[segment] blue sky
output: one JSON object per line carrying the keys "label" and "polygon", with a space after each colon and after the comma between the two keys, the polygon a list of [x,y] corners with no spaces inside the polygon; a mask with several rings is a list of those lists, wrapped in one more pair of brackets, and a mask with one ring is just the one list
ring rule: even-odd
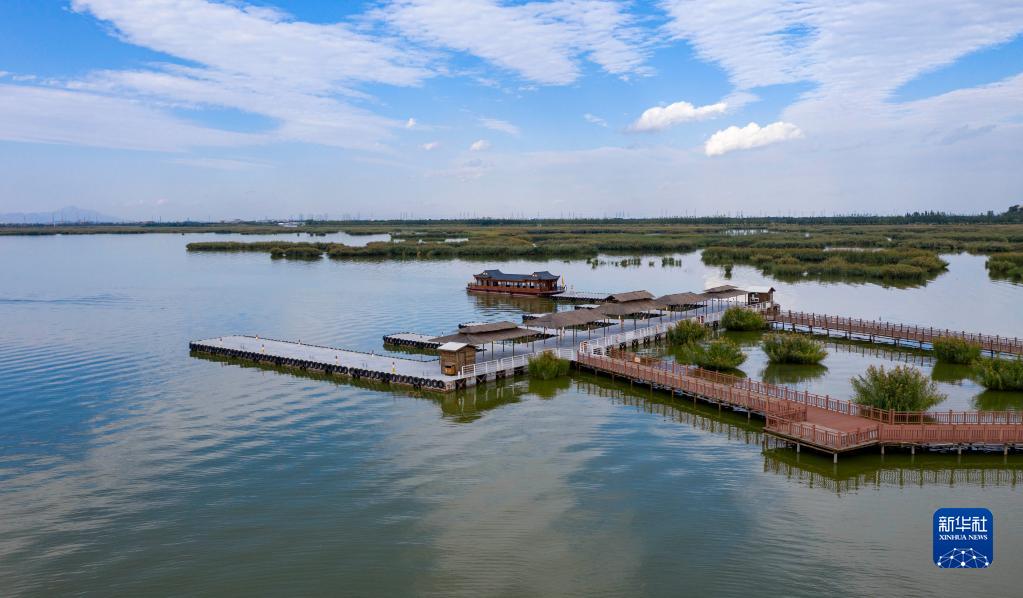
{"label": "blue sky", "polygon": [[8,0],[0,5],[0,212],[45,211],[72,204],[131,219],[286,217],[299,214],[446,217],[473,214],[483,216],[894,213],[916,210],[999,211],[1023,199],[1023,175],[1018,156],[1023,143],[1023,6],[1018,1],[865,3],[836,1],[774,2],[665,0],[661,2],[442,0],[256,2],[195,0]]}

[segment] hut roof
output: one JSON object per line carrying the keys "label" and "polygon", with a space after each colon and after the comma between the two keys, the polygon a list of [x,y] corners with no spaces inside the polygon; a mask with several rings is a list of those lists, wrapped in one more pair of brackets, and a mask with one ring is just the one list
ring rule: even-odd
{"label": "hut roof", "polygon": [[583,325],[605,319],[605,314],[597,310],[584,309],[582,310],[574,310],[552,313],[530,320],[530,325],[535,326],[541,326],[551,328],[563,328]]}
{"label": "hut roof", "polygon": [[703,294],[686,292],[671,294],[664,295],[655,299],[657,303],[665,307],[701,303],[708,298]]}
{"label": "hut roof", "polygon": [[721,285],[706,289],[703,294],[708,298],[721,299],[734,297],[746,294],[746,291],[732,285]]}
{"label": "hut roof", "polygon": [[489,342],[496,342],[519,339],[537,335],[538,331],[527,328],[520,327],[511,322],[504,321],[492,323],[461,325],[458,332],[430,339],[432,342],[443,343],[456,342],[477,345]]}
{"label": "hut roof", "polygon": [[517,324],[509,321],[501,321],[490,323],[475,323],[459,325],[459,332],[467,334],[477,334],[493,332],[518,328]]}
{"label": "hut roof", "polygon": [[625,292],[612,294],[607,297],[607,301],[611,302],[620,303],[643,300],[653,299],[653,295],[649,291],[643,290],[639,290],[635,291]]}
{"label": "hut roof", "polygon": [[619,303],[606,303],[599,308],[591,311],[597,311],[609,316],[620,317],[640,313],[645,311],[663,309],[663,305],[657,301],[650,299],[645,300],[636,300]]}
{"label": "hut roof", "polygon": [[453,342],[447,342],[441,345],[437,349],[438,351],[449,352],[453,352],[472,346],[466,343],[457,342],[451,341]]}

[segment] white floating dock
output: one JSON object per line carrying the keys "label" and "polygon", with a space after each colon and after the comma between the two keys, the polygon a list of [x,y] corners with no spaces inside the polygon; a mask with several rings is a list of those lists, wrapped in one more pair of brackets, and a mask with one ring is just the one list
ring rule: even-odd
{"label": "white floating dock", "polygon": [[442,373],[437,359],[423,360],[409,359],[251,336],[232,335],[191,342],[189,346],[192,351],[226,356],[273,364],[278,366],[321,371],[325,373],[343,375],[358,379],[363,378],[439,390],[453,390],[465,378],[461,376],[447,376]]}

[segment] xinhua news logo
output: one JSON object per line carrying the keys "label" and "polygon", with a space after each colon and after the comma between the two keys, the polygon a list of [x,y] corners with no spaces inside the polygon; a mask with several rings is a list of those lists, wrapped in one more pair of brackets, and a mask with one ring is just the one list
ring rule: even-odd
{"label": "xinhua news logo", "polygon": [[935,512],[933,518],[933,560],[937,567],[950,569],[987,568],[992,564],[994,557],[993,551],[994,545],[993,537],[994,523],[992,513],[986,508],[942,508]]}

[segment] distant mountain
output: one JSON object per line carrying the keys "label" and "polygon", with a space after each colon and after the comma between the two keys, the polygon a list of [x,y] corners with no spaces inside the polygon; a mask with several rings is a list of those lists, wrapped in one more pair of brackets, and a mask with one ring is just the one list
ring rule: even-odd
{"label": "distant mountain", "polygon": [[50,212],[24,212],[0,213],[0,224],[48,224],[55,223],[59,224],[76,223],[109,223],[120,222],[122,219],[90,210],[71,206]]}

